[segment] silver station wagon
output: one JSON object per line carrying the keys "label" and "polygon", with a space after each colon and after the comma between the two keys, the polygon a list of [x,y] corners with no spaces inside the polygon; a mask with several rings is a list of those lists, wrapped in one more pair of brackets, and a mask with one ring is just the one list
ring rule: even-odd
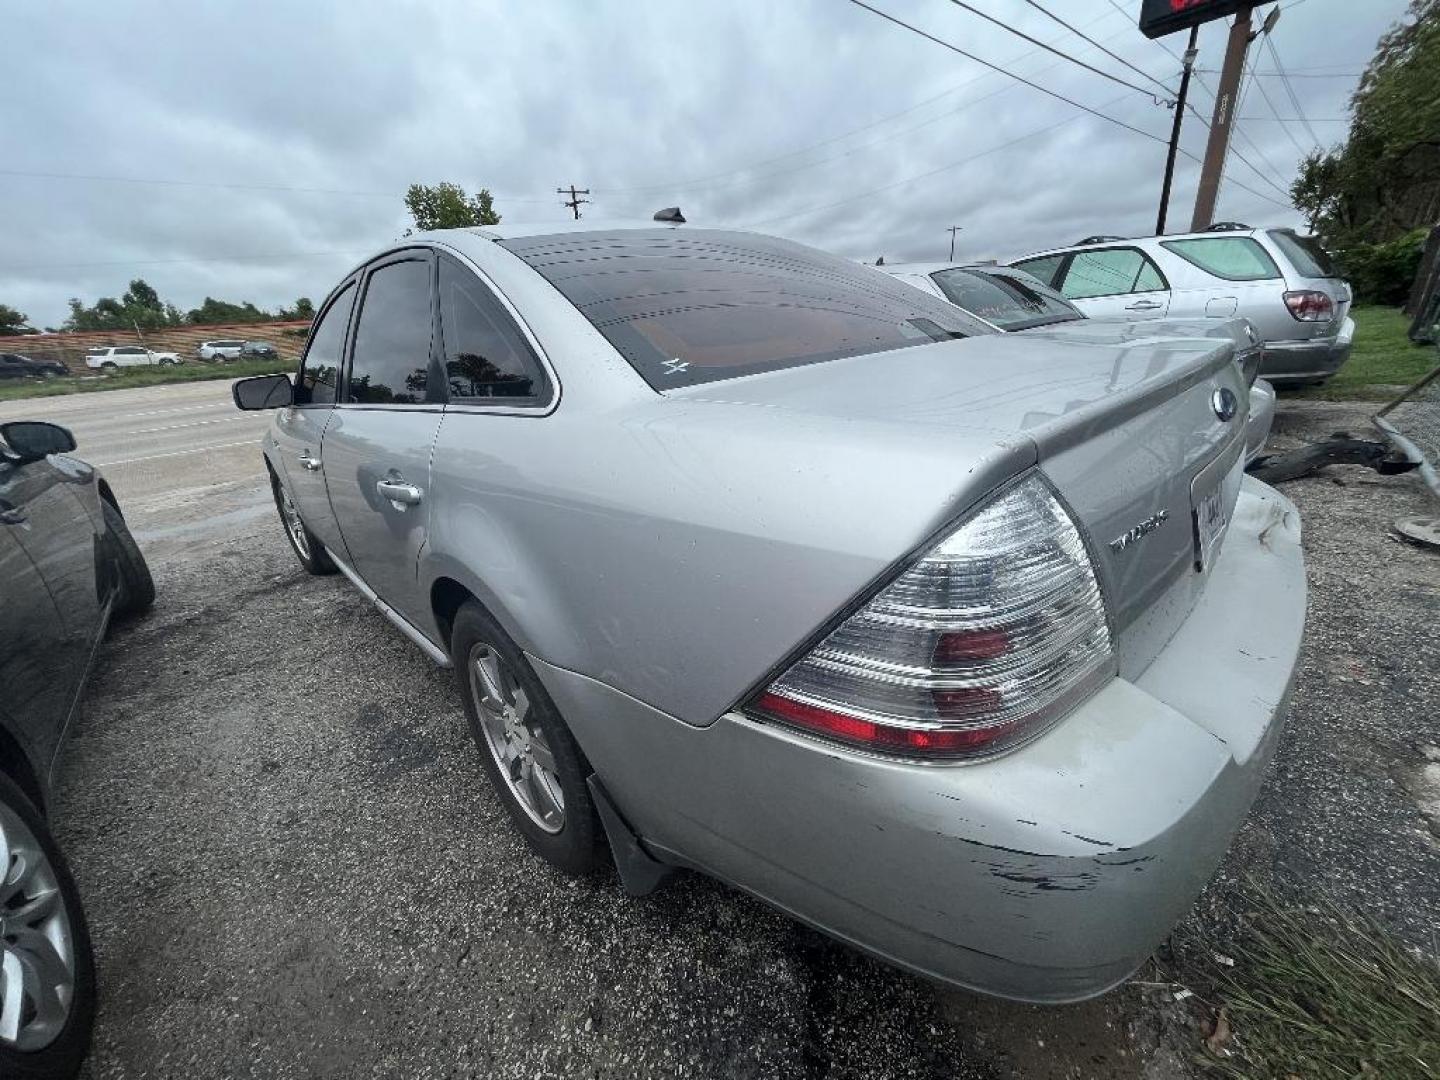
{"label": "silver station wagon", "polygon": [[1200,339],[1071,340],[1042,331],[1007,335],[872,269],[766,235],[653,227],[606,229],[498,228],[416,234],[356,268],[324,302],[297,372],[236,382],[237,405],[275,410],[262,449],[286,535],[306,570],[340,570],[437,664],[452,666],[488,780],[535,852],[566,872],[585,873],[610,853],[628,890],[644,894],[678,867],[713,874],[842,940],[912,971],[998,995],[1050,1003],[1086,998],[1125,980],[1193,902],[1247,811],[1275,745],[1304,626],[1305,580],[1296,510],[1283,496],[1243,474],[1243,382],[1229,342]]}

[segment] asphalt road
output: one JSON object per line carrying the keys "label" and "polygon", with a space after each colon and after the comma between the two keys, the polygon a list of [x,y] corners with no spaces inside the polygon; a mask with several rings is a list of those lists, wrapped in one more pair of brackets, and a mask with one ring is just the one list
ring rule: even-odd
{"label": "asphalt road", "polygon": [[[1180,1077],[1199,1040],[1194,1001],[1180,1007],[1154,971],[1100,1001],[1061,1010],[1014,1006],[936,988],[861,957],[718,884],[689,875],[642,901],[624,897],[611,871],[581,882],[563,878],[529,855],[485,782],[452,683],[340,579],[305,576],[284,544],[260,471],[257,419],[227,420],[225,383],[106,393],[1,406],[67,423],[112,480],[152,564],[160,595],[153,612],[113,634],[67,753],[57,821],[90,912],[103,992],[90,1077]],[[1440,644],[1433,636],[1440,557],[1389,539],[1389,519],[1428,508],[1418,483],[1345,468],[1345,487],[1323,478],[1289,485],[1304,511],[1312,585],[1310,638],[1278,764],[1220,877],[1190,918],[1201,931],[1223,933],[1235,881],[1256,875],[1290,897],[1330,896],[1369,911],[1413,942],[1435,933],[1440,903],[1440,827],[1426,821],[1410,779],[1440,743]],[[1350,415],[1311,408],[1289,425],[1304,438],[1355,424]]]}

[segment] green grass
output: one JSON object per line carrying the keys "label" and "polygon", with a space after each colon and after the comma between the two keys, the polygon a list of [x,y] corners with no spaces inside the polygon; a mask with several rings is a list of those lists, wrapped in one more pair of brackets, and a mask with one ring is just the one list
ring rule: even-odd
{"label": "green grass", "polygon": [[61,395],[175,383],[236,378],[287,370],[294,365],[285,359],[252,359],[217,364],[188,362],[173,366],[150,366],[117,370],[108,376],[90,377],[62,377],[49,380],[21,381],[0,385],[0,401]]}
{"label": "green grass", "polygon": [[1230,1077],[1374,1078],[1378,1080],[1431,1080],[1440,1074],[1440,967],[1434,957],[1416,957],[1376,925],[1330,907],[1299,909],[1284,906],[1253,886],[1239,939],[1220,947],[1233,959],[1233,966],[1216,965],[1209,981],[1228,1021],[1230,1036],[1223,1048],[1211,1048],[1201,1061],[1207,1071]]}
{"label": "green grass", "polygon": [[1397,308],[1366,306],[1352,308],[1351,315],[1357,324],[1351,354],[1343,368],[1323,385],[1299,390],[1297,396],[1327,400],[1384,400],[1394,396],[1394,387],[1408,385],[1416,381],[1435,367],[1440,358],[1435,346],[1417,346],[1407,339],[1410,318]]}

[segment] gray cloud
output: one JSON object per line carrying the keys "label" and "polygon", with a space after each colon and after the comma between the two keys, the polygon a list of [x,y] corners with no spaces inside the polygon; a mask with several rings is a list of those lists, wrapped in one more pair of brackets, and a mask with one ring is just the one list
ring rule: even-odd
{"label": "gray cloud", "polygon": [[[448,179],[497,192],[497,206],[509,221],[559,221],[566,215],[552,189],[571,182],[594,189],[594,217],[643,219],[656,207],[679,203],[694,224],[753,225],[858,258],[939,258],[949,245],[945,227],[960,223],[965,257],[1007,257],[1097,231],[1141,234],[1152,230],[1165,148],[979,66],[840,0],[546,3],[266,3],[176,6],[156,0],[122,5],[33,4],[7,14],[7,88],[0,107],[7,148],[0,170],[158,180],[164,183],[121,183],[0,174],[6,225],[0,237],[0,298],[50,326],[64,318],[67,296],[117,295],[137,275],[184,308],[209,294],[274,307],[304,293],[319,298],[347,267],[406,226],[401,196],[409,182]],[[886,0],[876,6],[1133,126],[1166,137],[1171,114],[1148,99],[1065,63],[941,0]],[[1405,0],[1308,0],[1279,21],[1275,41],[1290,70],[1359,71]],[[1050,0],[1058,14],[1152,74],[1172,82],[1177,63],[1134,29],[1133,0],[1118,14],[1107,0]],[[1251,118],[1239,151],[1288,185],[1308,138],[1303,128]],[[1259,194],[1226,182],[1220,216],[1255,222],[1301,224],[1273,188],[1233,158],[1228,174]],[[1140,80],[1018,0],[975,0],[1012,25],[1136,81]],[[1354,79],[1307,78],[1295,82],[1310,117],[1343,118]],[[1199,166],[1181,159],[1172,206],[1172,228],[1186,225]],[[1226,31],[1214,23],[1201,32],[1201,68],[1218,68]],[[1245,118],[1271,115],[1254,87],[1239,110]],[[1200,156],[1205,132],[1190,118],[1182,145]],[[1315,123],[1322,140],[1343,138],[1344,124]],[[1270,81],[1271,99],[1289,116],[1279,81]],[[1207,117],[1212,100],[1197,87],[1194,102]]]}

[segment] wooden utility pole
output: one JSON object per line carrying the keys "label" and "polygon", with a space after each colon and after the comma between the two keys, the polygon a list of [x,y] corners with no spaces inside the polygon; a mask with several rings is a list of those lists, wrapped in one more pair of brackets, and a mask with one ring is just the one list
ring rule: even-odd
{"label": "wooden utility pole", "polygon": [[569,200],[562,200],[562,204],[573,211],[575,221],[581,218],[580,206],[591,202],[591,200],[578,198],[581,195],[590,195],[589,189],[577,189],[573,184],[566,188],[556,188],[556,194],[569,195]]}
{"label": "wooden utility pole", "polygon": [[1218,190],[1227,152],[1245,58],[1250,38],[1252,4],[1238,8],[1229,36],[1215,103],[1208,143],[1203,163],[1191,226],[1192,231],[1202,231],[1212,223],[1218,195]]}
{"label": "wooden utility pole", "polygon": [[955,257],[955,243],[958,232],[962,231],[962,227],[957,225],[952,225],[947,230],[950,234],[950,247],[949,258],[952,263]]}
{"label": "wooden utility pole", "polygon": [[1162,187],[1162,191],[1157,218],[1156,235],[1164,235],[1176,157],[1178,152],[1182,124],[1192,72],[1197,53],[1198,24],[1191,27],[1189,38],[1183,61],[1183,73],[1177,98],[1174,105],[1175,113]]}

